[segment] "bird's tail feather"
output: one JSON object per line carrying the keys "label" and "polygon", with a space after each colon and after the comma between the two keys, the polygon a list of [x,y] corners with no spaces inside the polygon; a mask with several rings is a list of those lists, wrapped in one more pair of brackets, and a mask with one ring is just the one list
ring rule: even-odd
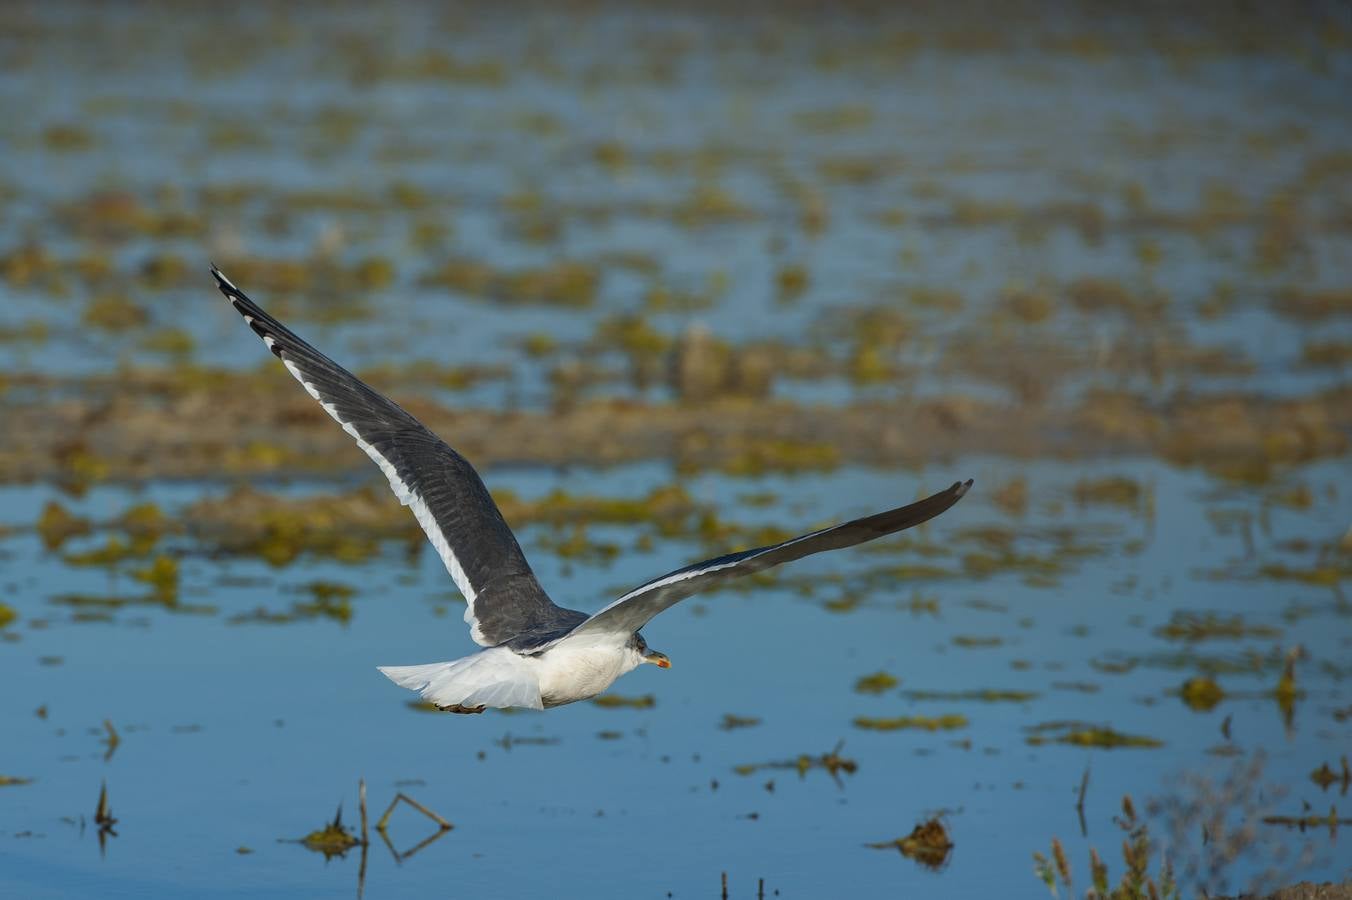
{"label": "bird's tail feather", "polygon": [[524,658],[504,648],[494,648],[458,660],[420,665],[379,667],[379,671],[399,686],[419,692],[424,699],[439,706],[488,707],[503,708],[508,707],[543,708],[538,679],[530,665]]}

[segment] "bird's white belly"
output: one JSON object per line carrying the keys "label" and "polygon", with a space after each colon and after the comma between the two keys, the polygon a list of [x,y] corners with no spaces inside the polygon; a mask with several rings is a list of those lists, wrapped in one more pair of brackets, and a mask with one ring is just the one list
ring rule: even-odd
{"label": "bird's white belly", "polygon": [[539,657],[540,664],[539,681],[541,698],[545,707],[557,706],[593,697],[607,689],[616,679],[634,667],[629,655],[623,648],[603,647],[570,648],[562,646],[550,649]]}

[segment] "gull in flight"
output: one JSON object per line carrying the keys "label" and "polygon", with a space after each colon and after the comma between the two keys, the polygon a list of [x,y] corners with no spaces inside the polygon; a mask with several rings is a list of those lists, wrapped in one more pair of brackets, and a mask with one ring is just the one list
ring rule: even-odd
{"label": "gull in flight", "polygon": [[741,551],[680,568],[629,591],[593,615],[557,606],[538,583],[515,537],[471,464],[402,408],[325,356],[258,306],[213,266],[217,287],[303,387],[381,469],[402,504],[409,506],[467,602],[464,617],[474,641],[486,649],[460,659],[423,665],[382,667],[378,669],[399,686],[416,691],[443,711],[478,714],[488,707],[544,709],[591,698],[606,690],[616,679],[645,662],[669,669],[669,657],[649,648],[640,631],[652,618],[687,597],[721,583],[820,552],[852,546],[921,524],[955,505],[973,484],[970,479],[912,504],[829,527],[769,546]]}

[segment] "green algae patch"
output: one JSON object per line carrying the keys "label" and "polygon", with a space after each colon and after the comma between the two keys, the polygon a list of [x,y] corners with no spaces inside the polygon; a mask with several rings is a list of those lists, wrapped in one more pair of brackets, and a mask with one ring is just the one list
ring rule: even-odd
{"label": "green algae patch", "polygon": [[870,843],[865,846],[875,849],[895,849],[903,856],[913,860],[929,869],[938,870],[944,866],[952,852],[954,844],[946,827],[940,819],[935,818],[916,825],[908,835],[884,842]]}
{"label": "green algae patch", "polygon": [[593,264],[576,261],[560,261],[537,267],[530,267],[517,270],[499,270],[480,260],[450,259],[421,279],[424,285],[448,288],[471,297],[493,300],[507,305],[518,304],[555,306],[578,309],[591,307],[596,300],[601,280],[601,270]]}
{"label": "green algae patch", "polygon": [[132,544],[114,536],[108,539],[104,545],[82,552],[68,553],[63,556],[64,561],[69,565],[80,567],[101,567],[114,566],[121,562],[143,555]]}
{"label": "green algae patch", "polygon": [[1133,735],[1117,731],[1111,727],[1075,721],[1057,721],[1030,726],[1024,730],[1030,732],[1027,743],[1036,746],[1052,743],[1083,747],[1111,749],[1122,748],[1157,748],[1163,746],[1163,742],[1147,736]]}
{"label": "green algae patch", "polygon": [[915,701],[939,701],[997,703],[1005,702],[1026,703],[1036,699],[1040,696],[1039,692],[996,689],[981,689],[979,690],[953,691],[938,691],[910,690],[902,692],[904,696]]}
{"label": "green algae patch", "polygon": [[619,708],[642,709],[650,709],[656,707],[655,695],[649,694],[634,696],[628,696],[616,694],[606,694],[599,697],[593,698],[591,702],[595,705],[604,708],[615,709]]}
{"label": "green algae patch", "polygon": [[351,602],[347,597],[316,596],[314,600],[293,603],[287,610],[270,610],[261,606],[249,611],[237,614],[227,619],[226,623],[231,625],[250,624],[289,624],[297,622],[325,619],[345,625],[350,622],[354,614]]}
{"label": "green algae patch", "polygon": [[1169,623],[1156,629],[1154,633],[1163,639],[1193,643],[1206,640],[1223,639],[1237,640],[1247,638],[1280,638],[1281,630],[1264,625],[1250,625],[1239,615],[1224,617],[1211,613],[1199,614],[1177,611],[1171,618]]}
{"label": "green algae patch", "polygon": [[1072,489],[1072,495],[1079,505],[1108,505],[1134,509],[1140,504],[1145,494],[1145,490],[1136,480],[1125,477],[1114,476],[1100,479],[1089,479],[1078,481]]}
{"label": "green algae patch", "polygon": [[1310,585],[1332,587],[1344,579],[1352,577],[1352,569],[1347,566],[1323,565],[1300,568],[1287,566],[1283,564],[1270,564],[1260,567],[1259,574],[1264,578],[1281,581],[1292,581]]}
{"label": "green algae patch", "polygon": [[86,518],[74,515],[58,502],[49,500],[45,505],[36,525],[36,529],[47,551],[59,550],[64,543],[72,537],[87,535],[91,530],[91,522]]}
{"label": "green algae patch", "polygon": [[13,786],[19,786],[28,785],[34,783],[32,778],[14,776],[0,775],[0,787]]}
{"label": "green algae patch", "polygon": [[864,676],[856,680],[854,690],[859,693],[872,694],[880,694],[893,688],[900,684],[900,680],[889,673],[883,671],[879,671],[870,675]]}
{"label": "green algae patch", "polygon": [[969,722],[966,716],[959,714],[949,714],[935,717],[923,716],[873,717],[862,716],[855,718],[852,723],[856,728],[880,731],[911,730],[921,730],[933,732],[943,730],[955,730],[967,727]]}
{"label": "green algae patch", "polygon": [[1208,677],[1198,676],[1188,680],[1180,687],[1179,694],[1185,705],[1196,711],[1203,712],[1213,709],[1225,698],[1225,693],[1216,681]]}
{"label": "green algae patch", "polygon": [[103,295],[94,299],[86,306],[82,316],[82,323],[91,328],[113,332],[118,332],[143,326],[149,321],[149,315],[146,310],[128,299],[118,295]]}
{"label": "green algae patch", "polygon": [[351,849],[361,844],[362,840],[342,823],[342,810],[340,805],[334,819],[303,837],[298,841],[309,850],[323,854],[326,859],[336,856],[342,857]]}
{"label": "green algae patch", "polygon": [[12,607],[0,601],[0,629],[5,628],[19,619],[18,615]]}
{"label": "green algae patch", "polygon": [[131,576],[136,580],[150,585],[158,596],[169,598],[176,596],[179,582],[179,566],[176,559],[167,555],[161,554],[156,556],[150,565],[133,571]]}
{"label": "green algae patch", "polygon": [[387,493],[369,487],[346,493],[315,496],[297,499],[267,494],[245,487],[220,498],[205,499],[193,504],[184,513],[185,520],[192,521],[199,538],[225,552],[240,555],[256,555],[275,566],[286,566],[306,553],[347,562],[360,562],[376,554],[380,538],[406,537],[411,543],[419,533],[415,521],[396,503],[389,502]]}

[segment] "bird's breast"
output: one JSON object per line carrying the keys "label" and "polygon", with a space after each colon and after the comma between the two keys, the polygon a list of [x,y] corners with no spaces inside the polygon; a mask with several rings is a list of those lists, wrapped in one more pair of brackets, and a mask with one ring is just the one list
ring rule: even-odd
{"label": "bird's breast", "polygon": [[555,647],[541,655],[539,679],[541,698],[546,707],[557,706],[592,697],[606,690],[618,677],[631,669],[627,653],[621,648],[581,648]]}

